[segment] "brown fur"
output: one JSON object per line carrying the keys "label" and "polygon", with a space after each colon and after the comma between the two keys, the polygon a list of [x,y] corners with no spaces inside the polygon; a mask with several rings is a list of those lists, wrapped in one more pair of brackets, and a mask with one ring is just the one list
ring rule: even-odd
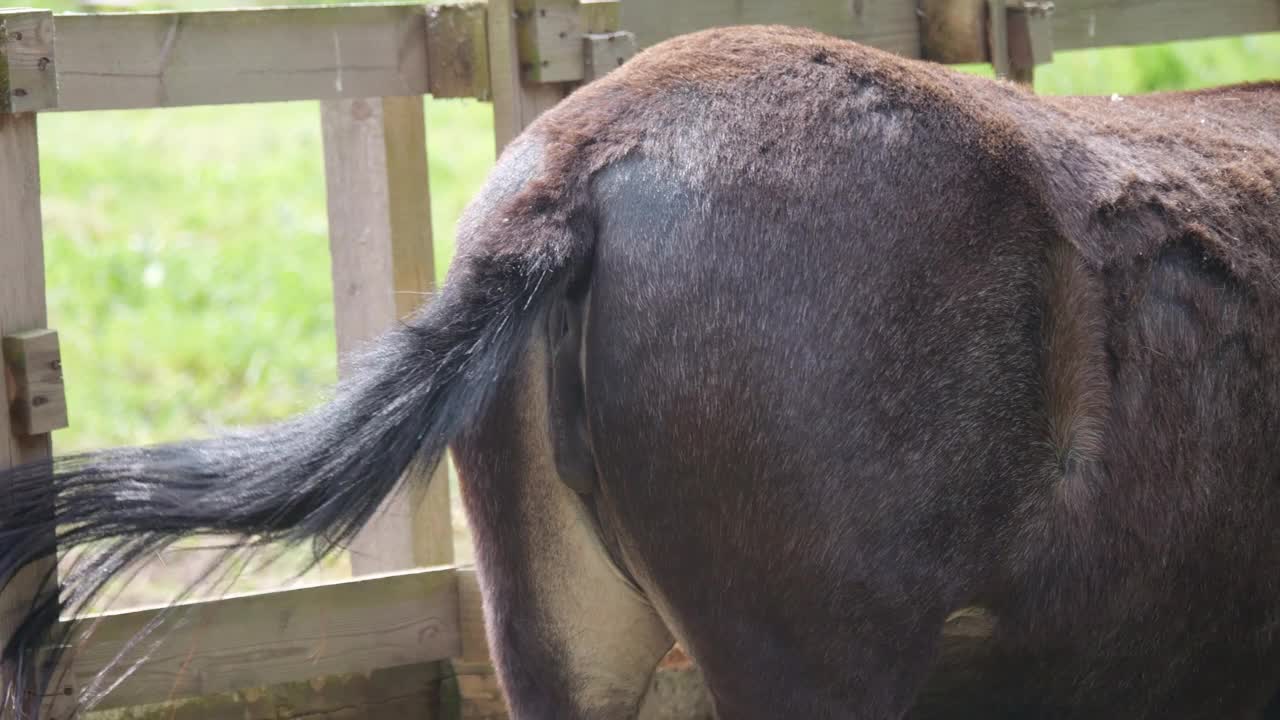
{"label": "brown fur", "polygon": [[1048,265],[1046,315],[1044,333],[1046,356],[1045,378],[1046,410],[1049,414],[1049,439],[1058,460],[1056,471],[1063,476],[1062,491],[1067,496],[1071,491],[1070,477],[1079,463],[1095,461],[1101,456],[1108,410],[1110,381],[1105,354],[1105,325],[1101,315],[1079,312],[1079,308],[1095,306],[1101,301],[1100,283],[1085,269],[1081,256],[1064,242],[1051,248]]}
{"label": "brown fur", "polygon": [[[590,316],[584,376],[590,459],[599,484],[590,501],[634,577],[705,670],[718,707],[725,717],[895,717],[908,707],[933,662],[938,628],[950,612],[978,603],[998,622],[993,654],[1029,688],[1008,710],[1039,717],[1221,717],[1259,709],[1280,669],[1269,620],[1280,595],[1280,538],[1267,520],[1280,506],[1264,479],[1280,469],[1280,458],[1251,433],[1279,422],[1280,333],[1261,324],[1280,310],[1280,86],[1268,84],[1134,98],[1038,98],[1021,89],[795,29],[758,27],[707,31],[665,42],[575,94],[533,125],[522,141],[540,156],[515,193],[474,211],[462,252],[479,256],[581,252],[549,228],[580,227],[592,238]],[[522,681],[515,707],[539,707],[537,683]],[[493,610],[492,622],[508,626],[523,615],[516,602]],[[510,656],[515,677],[550,658]],[[1242,404],[1245,386],[1263,388],[1252,406]]]}
{"label": "brown fur", "polygon": [[[561,207],[567,189],[639,147],[655,120],[670,107],[662,101],[685,94],[716,95],[734,84],[774,79],[781,94],[790,83],[811,81],[815,103],[832,81],[883,92],[870,108],[923,114],[942,122],[954,140],[975,146],[1011,176],[1013,187],[1049,209],[1061,232],[1097,269],[1105,262],[1123,263],[1150,254],[1171,238],[1192,233],[1221,261],[1251,283],[1280,283],[1280,122],[1280,82],[1122,98],[1038,97],[1013,84],[997,83],[797,28],[760,26],[706,31],[676,38],[646,52],[539,120],[530,132],[547,142],[548,162],[541,176],[522,192],[517,207],[537,217],[539,208]],[[769,107],[777,127],[812,121],[813,105]]]}

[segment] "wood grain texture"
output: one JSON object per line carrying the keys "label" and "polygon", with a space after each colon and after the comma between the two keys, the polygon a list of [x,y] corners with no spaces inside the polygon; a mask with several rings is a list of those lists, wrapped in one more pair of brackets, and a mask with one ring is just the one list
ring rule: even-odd
{"label": "wood grain texture", "polygon": [[[322,102],[322,120],[340,374],[349,373],[352,355],[422,303],[435,284],[423,106],[423,98],[393,97]],[[442,462],[429,479],[409,478],[350,546],[354,573],[382,572],[452,562],[453,552],[447,469]]]}
{"label": "wood grain texture", "polygon": [[434,98],[474,98],[484,101],[490,100],[486,7],[485,3],[466,3],[457,5],[432,5],[427,8],[429,91]]}
{"label": "wood grain texture", "polygon": [[[985,24],[980,22],[984,2],[971,0],[923,0],[917,16],[917,3],[906,0],[859,0],[855,2],[830,2],[826,0],[797,0],[785,4],[763,0],[707,0],[695,3],[682,0],[651,0],[623,5],[622,29],[635,32],[642,48],[676,35],[716,26],[775,23],[807,27],[910,57],[918,57],[927,50],[930,58],[955,63],[988,61]],[[1280,30],[1280,4],[1273,0],[1222,0],[1216,3],[1199,0],[1057,0],[1050,23],[1053,48],[1060,50],[1153,43]],[[920,42],[923,25],[926,41]],[[952,38],[942,33],[958,33]]]}
{"label": "wood grain texture", "polygon": [[509,713],[501,687],[494,669],[488,662],[471,662],[453,661],[453,667],[456,674],[458,690],[461,697],[460,720],[507,720]]}
{"label": "wood grain texture", "polygon": [[986,19],[986,0],[921,0],[919,12],[921,40],[921,52],[924,59],[942,63],[956,63],[977,62],[986,59],[988,50],[985,33]]}
{"label": "wood grain texture", "polygon": [[837,36],[912,57],[920,56],[917,4],[914,0],[793,0],[786,2],[771,0],[701,0],[695,3],[684,0],[645,0],[645,2],[623,2],[621,29],[634,32],[642,48],[676,35],[717,26],[745,24],[782,24],[813,28]]}
{"label": "wood grain texture", "polygon": [[[5,275],[0,285],[0,337],[43,328],[47,325],[42,230],[40,207],[40,186],[36,116],[31,114],[10,115],[0,114],[0,219],[0,267]],[[48,438],[18,438],[11,430],[9,412],[0,413],[0,468],[48,457]]]}
{"label": "wood grain texture", "polygon": [[1034,87],[1035,65],[1051,62],[1053,51],[1053,40],[1051,23],[1052,3],[1045,0],[1021,1],[1009,7],[1006,23],[1009,78],[1030,88]]}
{"label": "wood grain texture", "polygon": [[[428,9],[416,4],[342,7],[57,16],[57,105],[66,110],[159,107],[201,104],[412,95],[436,91],[440,97],[489,96],[479,46],[479,18],[475,6],[441,6]],[[609,3],[583,3],[579,8],[584,32],[632,31],[642,48],[678,34],[716,26],[749,23],[776,23],[805,26],[912,57],[926,51],[949,62],[986,62],[986,41],[973,21],[973,0],[918,5],[910,0],[885,0],[768,2],[764,0],[648,0],[623,5],[620,28],[594,27],[593,16],[612,17],[617,8]],[[1280,3],[1270,0],[1058,0],[1052,19],[1053,46],[1061,50],[1177,40],[1280,30]],[[520,64],[504,41],[488,47],[489,77],[507,83],[504,93],[518,84]],[[490,38],[512,36],[515,20],[511,0],[501,0],[487,19]],[[576,68],[575,52],[552,27],[551,46],[563,48],[557,57]],[[543,109],[556,90],[545,88],[528,94],[535,115]],[[944,19],[959,35],[944,39],[930,19]],[[29,93],[30,102],[49,104],[47,82],[42,91]],[[493,68],[496,59],[511,67]]]}
{"label": "wood grain texture", "polygon": [[582,20],[584,32],[597,34],[617,32],[625,29],[621,27],[622,8],[623,4],[622,0],[579,0],[579,13]]}
{"label": "wood grain texture", "polygon": [[[95,676],[106,668],[105,688],[138,657],[147,658],[97,705],[96,709],[145,704],[318,677],[424,663],[457,655],[460,647],[455,570],[446,567],[410,571],[290,590],[229,596],[221,599],[183,604],[174,609],[150,608],[86,617],[77,634],[70,662],[72,677],[81,689],[92,689]],[[156,629],[135,645],[134,637],[149,627]]]}
{"label": "wood grain texture", "polygon": [[22,435],[38,435],[67,427],[67,410],[58,337],[56,332],[51,330],[34,330],[5,336],[0,344],[8,374],[14,385],[13,398],[10,402],[10,413],[15,432]]}
{"label": "wood grain texture", "polygon": [[[0,267],[0,337],[45,327],[47,322],[40,200],[40,185],[36,115],[30,113],[13,115],[0,113]],[[4,642],[44,581],[53,576],[54,559],[33,563],[15,577],[0,596],[0,643]],[[7,404],[4,412],[0,412],[0,469],[48,458],[51,453],[50,435],[31,435],[15,434]],[[7,371],[4,375],[6,388],[0,397],[17,396],[10,389],[13,379]],[[0,502],[4,502],[4,491],[0,487]]]}
{"label": "wood grain texture", "polygon": [[988,51],[990,55],[988,60],[991,64],[997,77],[1008,78],[1011,72],[1011,62],[1009,49],[1008,14],[1008,0],[987,0],[987,21],[986,26]]}
{"label": "wood grain texture", "polygon": [[469,566],[457,568],[460,617],[461,647],[460,659],[469,662],[487,662],[491,659],[487,640],[482,607],[482,597],[475,569]]}
{"label": "wood grain texture", "polygon": [[61,91],[60,110],[84,110],[180,106],[187,105],[425,94],[428,90],[426,7],[410,5],[364,6],[96,15],[64,15],[58,17],[58,75]]}
{"label": "wood grain texture", "polygon": [[440,662],[376,670],[280,684],[267,688],[250,688],[187,700],[117,709],[87,716],[87,720],[332,720],[453,720],[452,708],[457,706],[456,693],[450,691],[453,681],[451,671]]}
{"label": "wood grain texture", "polygon": [[583,78],[583,63],[581,37],[586,30],[579,12],[577,0],[516,0],[517,22],[517,34],[521,72],[524,80],[533,83],[571,82]]}
{"label": "wood grain texture", "polygon": [[55,64],[55,27],[52,12],[45,10],[17,9],[0,9],[0,112],[29,112],[57,107],[58,93]]}
{"label": "wood grain texture", "polygon": [[584,82],[590,82],[602,77],[634,56],[637,51],[637,43],[633,33],[623,31],[604,33],[589,33],[583,36],[584,70]]}
{"label": "wood grain texture", "polygon": [[512,0],[491,0],[488,13],[489,61],[494,110],[495,144],[498,153],[540,114],[553,106],[566,96],[572,87],[570,83],[539,84],[526,82],[522,77],[518,53],[516,8]]}
{"label": "wood grain texture", "polygon": [[521,77],[526,84],[575,83],[587,79],[589,58],[584,56],[584,36],[614,33],[620,31],[621,3],[617,0],[515,0],[515,6]]}
{"label": "wood grain texture", "polygon": [[1051,21],[1054,47],[1059,50],[1122,45],[1131,45],[1253,33],[1280,31],[1280,3],[1275,0],[1218,0],[1211,2],[1196,0],[1058,0]]}

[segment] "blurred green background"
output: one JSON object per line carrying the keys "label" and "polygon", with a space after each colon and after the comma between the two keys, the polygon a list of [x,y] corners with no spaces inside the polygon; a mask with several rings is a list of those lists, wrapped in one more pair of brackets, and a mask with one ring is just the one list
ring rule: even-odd
{"label": "blurred green background", "polygon": [[[294,413],[322,399],[337,376],[319,115],[316,103],[298,103],[75,114],[48,113],[39,118],[50,324],[61,335],[71,427],[54,435],[57,452],[161,441],[211,433],[224,426],[265,422]],[[1037,91],[1056,94],[1129,94],[1280,77],[1280,35],[1272,34],[1144,47],[1063,53],[1037,72]],[[455,220],[494,160],[491,109],[487,104],[452,100],[427,103],[430,174],[439,268],[446,268]],[[149,599],[186,575],[167,561],[143,573],[125,600]],[[224,5],[216,0],[186,0],[175,7],[193,9]],[[82,9],[69,1],[40,4],[61,11]],[[324,574],[345,574],[343,561],[327,563]]]}

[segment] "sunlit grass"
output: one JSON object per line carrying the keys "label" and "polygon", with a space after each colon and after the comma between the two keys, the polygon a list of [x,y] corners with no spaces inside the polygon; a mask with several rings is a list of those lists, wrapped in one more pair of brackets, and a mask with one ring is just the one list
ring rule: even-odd
{"label": "sunlit grass", "polygon": [[[319,112],[316,103],[280,104],[42,116],[40,129],[50,323],[61,331],[72,427],[55,435],[60,451],[175,439],[225,426],[265,421],[293,413],[320,399],[337,376]],[[455,100],[429,103],[429,148],[438,266],[447,266],[454,221],[493,160],[489,107]]]}
{"label": "sunlit grass", "polygon": [[[299,103],[41,116],[40,132],[50,326],[60,330],[71,427],[55,434],[56,452],[165,441],[209,434],[223,427],[267,422],[298,412],[325,397],[336,377],[336,350],[318,104]],[[491,108],[472,101],[428,102],[428,152],[438,268],[442,274],[452,250],[453,224],[493,161]],[[197,543],[185,543],[148,564],[120,593],[119,605],[165,600],[182,589],[216,553],[191,549]],[[249,571],[233,589],[262,589],[292,578],[307,559],[302,548],[268,570]],[[339,555],[308,576],[312,580],[350,575],[349,563]],[[463,522],[455,523],[464,544]]]}
{"label": "sunlit grass", "polygon": [[1161,90],[1196,89],[1233,83],[1280,79],[1280,33],[1155,45],[1138,48],[1107,48],[1089,51],[1062,52],[1055,55],[1054,62],[1037,70],[1035,84],[1037,92],[1049,94],[1137,94]]}

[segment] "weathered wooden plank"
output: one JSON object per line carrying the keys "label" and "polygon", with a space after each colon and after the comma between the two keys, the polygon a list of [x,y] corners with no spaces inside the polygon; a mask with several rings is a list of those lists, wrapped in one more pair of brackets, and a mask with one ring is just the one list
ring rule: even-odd
{"label": "weathered wooden plank", "polygon": [[482,606],[482,597],[474,567],[467,566],[457,568],[460,617],[461,649],[459,659],[469,662],[487,662],[491,659],[488,646]]}
{"label": "weathered wooden plank", "polygon": [[622,31],[603,33],[588,33],[583,38],[584,64],[584,82],[594,81],[620,66],[636,54],[637,48],[636,40],[633,33]]}
{"label": "weathered wooden plank", "polygon": [[1009,41],[1008,30],[1008,0],[987,0],[987,25],[988,47],[990,55],[989,60],[997,77],[1005,78],[1009,77],[1010,71]]}
{"label": "weathered wooden plank", "polygon": [[[831,2],[827,0],[795,0],[786,4],[761,0],[707,0],[695,3],[678,0],[649,0],[643,3],[623,3],[622,29],[634,32],[642,48],[682,33],[716,26],[775,23],[807,27],[911,57],[921,57],[921,27],[926,35],[925,49],[930,59],[955,63],[988,61],[984,2],[977,0],[923,0],[921,4],[900,0],[861,0],[857,2]],[[1151,43],[1280,30],[1280,4],[1272,0],[1223,0],[1211,3],[1200,0],[1057,0],[1052,17],[1052,47],[1058,50]]]}
{"label": "weathered wooden plank", "polygon": [[477,2],[454,5],[434,5],[429,7],[427,13],[429,89],[434,98],[474,98],[487,101],[490,97],[486,19],[486,4]]}
{"label": "weathered wooden plank", "polygon": [[56,107],[58,98],[55,67],[55,31],[52,13],[46,10],[14,9],[0,9],[0,112],[28,112]]}
{"label": "weathered wooden plank", "polygon": [[917,3],[910,0],[866,0],[834,2],[830,0],[791,0],[787,2],[772,0],[646,0],[642,2],[622,2],[621,29],[635,33],[642,48],[676,35],[717,26],[745,24],[781,24],[813,28],[827,33],[912,57],[920,55]]}
{"label": "weathered wooden plank", "polygon": [[521,69],[526,80],[537,83],[564,82],[579,80],[583,77],[583,63],[581,37],[585,31],[583,21],[578,12],[578,0],[516,0],[517,32]]}
{"label": "weathered wooden plank", "polygon": [[980,62],[987,59],[987,35],[986,0],[921,0],[919,11],[921,39],[921,52],[924,59],[942,63],[965,63]]}
{"label": "weathered wooden plank", "polygon": [[[358,673],[437,660],[457,655],[460,649],[456,577],[453,568],[431,568],[281,591],[240,595],[180,605],[175,609],[151,608],[103,614],[84,618],[70,662],[71,676],[80,688],[92,689],[95,677],[105,669],[100,687],[109,687],[138,655],[148,656],[97,705],[96,709],[145,704],[337,674]],[[149,627],[157,627],[144,641],[131,646],[134,637]],[[123,653],[118,663],[116,655],[129,646],[134,651]]]}
{"label": "weathered wooden plank", "polygon": [[184,700],[90,713],[75,720],[281,720],[306,718],[310,720],[453,720],[450,710],[456,705],[456,693],[452,692],[453,678],[446,664],[428,663],[298,681],[265,688],[254,688]]}
{"label": "weathered wooden plank", "polygon": [[87,110],[422,94],[428,91],[426,8],[420,5],[361,5],[363,6],[58,16],[58,77],[61,91],[60,110]]}
{"label": "weathered wooden plank", "polygon": [[1020,0],[1009,4],[1006,17],[1004,46],[1007,53],[1008,77],[1014,81],[1029,87],[1034,88],[1034,74],[1036,65],[1052,61],[1053,43],[1051,20],[1053,2],[1049,0]]}
{"label": "weathered wooden plank", "polygon": [[[47,324],[46,311],[36,114],[27,113],[11,115],[0,113],[0,224],[0,270],[4,276],[0,281],[0,336],[42,328]],[[0,469],[48,458],[51,453],[50,435],[28,435],[15,432],[8,409],[19,393],[12,371],[7,370],[0,375],[3,386],[4,411],[0,413]],[[32,564],[11,581],[0,596],[0,646],[6,642],[18,619],[28,609],[32,598],[54,571],[54,558]],[[4,489],[0,487],[0,502],[4,502]]]}
{"label": "weathered wooden plank", "polygon": [[517,13],[513,0],[491,0],[488,13],[489,61],[494,108],[495,141],[498,153],[540,114],[553,106],[566,96],[572,86],[567,83],[538,84],[526,82],[522,77],[517,38]]}
{"label": "weathered wooden plank", "polygon": [[[323,99],[422,94],[434,90],[441,97],[486,96],[476,7],[467,5],[434,7],[429,10],[419,5],[368,6],[95,15],[57,15],[59,109],[72,110],[148,107],[303,99]],[[854,3],[801,0],[784,4],[762,0],[650,0],[623,6],[622,29],[635,32],[642,47],[678,34],[713,26],[744,23],[778,23],[806,26],[910,56],[919,56],[921,46],[916,4],[902,0],[864,0]],[[1190,0],[1059,0],[1052,21],[1055,48],[1065,49],[1154,42],[1280,30],[1280,6],[1273,0],[1224,0],[1216,4]],[[929,8],[961,8],[947,13],[967,35],[945,41],[935,32],[933,45],[954,44],[960,48],[940,51],[949,62],[986,61],[985,42],[972,13],[982,13],[981,2],[925,3],[920,9],[926,20],[942,16]],[[513,17],[489,18],[490,30],[510,27]],[[432,38],[451,38],[432,52]],[[490,60],[506,51],[490,49]]]}
{"label": "weathered wooden plank", "polygon": [[14,431],[23,435],[39,435],[67,427],[68,420],[58,337],[55,331],[42,329],[7,335],[0,342],[7,371],[13,383],[11,390],[14,396],[10,403],[10,416],[14,426]]}
{"label": "weathered wooden plank", "polygon": [[1052,16],[1053,44],[1056,49],[1074,49],[1120,45],[1132,45],[1252,33],[1280,31],[1280,3],[1275,0],[1217,0],[1211,3],[1200,0],[1058,0]]}
{"label": "weathered wooden plank", "polygon": [[598,34],[617,32],[625,29],[621,27],[622,8],[623,0],[578,0],[579,4],[578,10],[582,20],[584,32]]}
{"label": "weathered wooden plank", "polygon": [[[326,101],[322,106],[336,326],[341,374],[347,374],[352,354],[418,307],[435,285],[425,137],[422,97]],[[447,469],[442,462],[428,482],[414,477],[384,504],[379,514],[350,545],[353,572],[361,574],[452,562],[453,554]]]}
{"label": "weathered wooden plank", "polygon": [[[0,266],[5,274],[0,286],[0,335],[10,335],[46,327],[45,289],[36,116],[32,114],[0,115],[0,219]],[[0,468],[48,457],[48,438],[21,438],[11,431],[9,412],[0,412]],[[13,381],[6,385],[16,394]],[[6,392],[6,402],[12,398]]]}
{"label": "weathered wooden plank", "polygon": [[281,720],[305,718],[311,720],[451,720],[457,716],[449,713],[457,704],[451,671],[443,663],[428,663],[318,678],[276,685],[268,688],[252,688],[198,698],[91,713],[75,720]]}
{"label": "weathered wooden plank", "polygon": [[515,0],[520,66],[523,80],[532,83],[575,82],[585,80],[587,73],[585,63],[583,37],[589,35],[604,35],[621,31],[621,2],[617,0]]}

